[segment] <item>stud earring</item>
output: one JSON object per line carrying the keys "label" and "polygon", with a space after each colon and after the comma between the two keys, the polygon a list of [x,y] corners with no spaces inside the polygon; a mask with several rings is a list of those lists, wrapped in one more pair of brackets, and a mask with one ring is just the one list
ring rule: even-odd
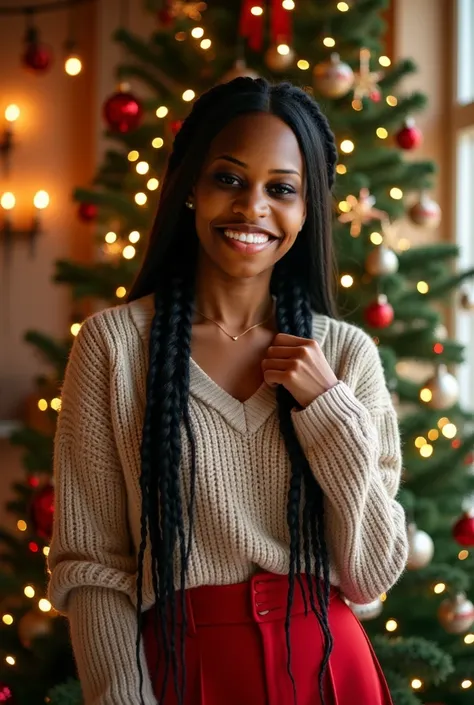
{"label": "stud earring", "polygon": [[187,208],[192,209],[196,208],[195,207],[194,203],[192,201],[188,200],[185,204]]}

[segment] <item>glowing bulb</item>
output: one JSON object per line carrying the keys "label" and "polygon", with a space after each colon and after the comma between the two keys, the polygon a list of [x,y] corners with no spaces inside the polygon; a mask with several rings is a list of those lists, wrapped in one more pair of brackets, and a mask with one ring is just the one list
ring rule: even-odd
{"label": "glowing bulb", "polygon": [[24,520],[19,520],[17,523],[17,529],[22,532],[24,532],[28,529],[27,524]]}
{"label": "glowing bulb", "polygon": [[47,399],[40,399],[38,402],[38,408],[42,411],[46,411],[48,407],[48,402],[45,400]]}
{"label": "glowing bulb", "polygon": [[434,450],[432,445],[427,443],[427,444],[421,447],[419,452],[422,457],[426,458],[430,457],[433,453],[433,449]]}
{"label": "glowing bulb", "polygon": [[436,343],[433,347],[433,351],[437,354],[442,354],[444,350],[444,348],[443,344],[439,343]]}
{"label": "glowing bulb", "polygon": [[341,175],[347,173],[347,167],[343,164],[338,164],[336,167],[336,172]]}
{"label": "glowing bulb", "polygon": [[326,47],[330,48],[334,47],[336,43],[334,38],[328,36],[323,39],[323,43]]}
{"label": "glowing bulb", "polygon": [[56,397],[57,398],[53,398],[50,403],[51,408],[56,411],[60,411],[61,407],[61,399]]}
{"label": "glowing bulb", "polygon": [[203,39],[200,43],[200,47],[204,50],[208,50],[211,47],[212,43],[210,39],[206,38],[207,39]]}
{"label": "glowing bulb", "polygon": [[193,90],[189,89],[188,88],[182,95],[182,99],[187,102],[188,102],[192,101],[195,97],[195,93]]}
{"label": "glowing bulb", "polygon": [[82,326],[83,325],[79,323],[75,323],[71,325],[70,330],[70,331],[73,336],[77,336]]}
{"label": "glowing bulb", "polygon": [[3,614],[2,621],[8,626],[9,626],[13,623],[14,619],[13,619],[12,615],[6,614],[4,616]]}
{"label": "glowing bulb", "polygon": [[395,200],[401,200],[403,197],[403,192],[400,188],[396,187],[393,187],[390,191],[390,196]]}
{"label": "glowing bulb", "polygon": [[381,139],[386,139],[388,136],[388,131],[385,129],[387,128],[379,127],[376,131],[377,136]]}
{"label": "glowing bulb", "polygon": [[163,146],[164,142],[162,138],[161,137],[157,137],[152,140],[152,147],[155,148],[160,148]]}
{"label": "glowing bulb", "polygon": [[423,682],[419,679],[416,678],[411,681],[411,686],[414,690],[418,690],[423,686]]}
{"label": "glowing bulb", "polygon": [[283,0],[282,5],[283,9],[290,11],[295,9],[295,4],[293,0]]}
{"label": "glowing bulb", "polygon": [[147,183],[147,188],[150,190],[155,190],[158,188],[159,184],[159,183],[158,179],[154,178],[150,178]]}
{"label": "glowing bulb", "polygon": [[127,157],[129,161],[136,161],[139,157],[139,153],[137,150],[133,150],[128,153]]}
{"label": "glowing bulb", "polygon": [[415,447],[420,448],[424,446],[427,442],[425,438],[421,436],[420,436],[415,439]]}
{"label": "glowing bulb", "polygon": [[383,241],[383,236],[379,233],[375,231],[371,233],[370,237],[370,241],[375,245],[381,245]]}
{"label": "glowing bulb", "polygon": [[0,200],[0,204],[4,210],[10,210],[14,208],[16,203],[16,199],[13,193],[9,192],[5,192],[2,196]]}
{"label": "glowing bulb", "polygon": [[127,292],[125,287],[121,286],[117,288],[115,293],[116,293],[117,298],[123,298],[125,297]]}
{"label": "glowing bulb", "polygon": [[423,281],[419,281],[417,284],[417,289],[419,293],[424,294],[428,293],[429,289],[429,286],[427,282]]}
{"label": "glowing bulb", "polygon": [[473,682],[469,679],[464,679],[466,680],[462,681],[461,686],[464,689],[469,689],[471,686],[472,688]]}
{"label": "glowing bulb", "polygon": [[382,593],[380,596],[380,600],[381,602],[385,602],[387,599],[387,595],[386,593]]}
{"label": "glowing bulb", "polygon": [[391,107],[395,107],[398,103],[398,101],[397,97],[392,95],[388,95],[386,98],[386,100],[387,104]]}
{"label": "glowing bulb", "polygon": [[46,558],[49,554],[50,550],[49,546],[45,546],[44,548],[43,546],[43,553]]}
{"label": "glowing bulb", "polygon": [[39,600],[38,605],[39,609],[43,612],[47,612],[51,611],[52,607],[51,603],[46,599],[45,600],[44,598]]}
{"label": "glowing bulb", "polygon": [[389,57],[384,55],[384,56],[379,57],[379,61],[380,65],[384,67],[388,67],[391,65],[391,61]]}
{"label": "glowing bulb", "polygon": [[34,199],[34,205],[37,209],[41,210],[47,208],[50,202],[50,198],[48,192],[44,190],[40,190],[35,193]]}
{"label": "glowing bulb", "polygon": [[203,37],[204,33],[204,29],[201,27],[195,27],[191,32],[192,37],[198,39]]}
{"label": "glowing bulb", "polygon": [[341,212],[346,213],[350,211],[351,209],[351,207],[349,203],[345,200],[344,200],[340,202],[339,201],[338,207]]}
{"label": "glowing bulb", "polygon": [[9,122],[15,122],[18,118],[20,114],[20,110],[18,106],[15,104],[11,104],[6,107],[4,115],[5,115],[5,119]]}
{"label": "glowing bulb", "polygon": [[31,598],[33,598],[35,595],[35,591],[33,587],[31,586],[26,586],[24,589],[24,593],[26,597]]}
{"label": "glowing bulb", "polygon": [[474,642],[474,634],[467,634],[464,638],[464,642],[467,644],[473,644]]}
{"label": "glowing bulb", "polygon": [[175,33],[175,37],[176,41],[185,41],[186,39],[186,32],[182,31]]}
{"label": "glowing bulb", "polygon": [[169,111],[167,107],[165,106],[161,106],[157,108],[156,112],[156,116],[159,118],[165,118]]}
{"label": "glowing bulb", "polygon": [[308,70],[310,67],[310,65],[308,61],[303,59],[299,59],[297,63],[297,67],[301,70]]}
{"label": "glowing bulb", "polygon": [[468,551],[465,549],[464,549],[459,552],[458,557],[459,560],[466,560],[469,556],[469,551]]}
{"label": "glowing bulb", "polygon": [[354,281],[352,276],[350,275],[343,275],[341,278],[341,285],[345,288],[349,288],[353,285]]}
{"label": "glowing bulb", "polygon": [[140,239],[140,234],[137,230],[130,232],[128,239],[133,244],[137,243]]}
{"label": "glowing bulb", "polygon": [[14,657],[9,655],[9,656],[6,657],[5,660],[7,664],[12,666],[15,665],[16,661]]}
{"label": "glowing bulb", "polygon": [[446,588],[446,585],[443,583],[439,583],[434,586],[434,591],[436,594],[440,594],[444,592]]}
{"label": "glowing bulb", "polygon": [[342,141],[340,147],[342,152],[348,154],[352,152],[353,152],[355,146],[353,142],[347,139]]}
{"label": "glowing bulb", "polygon": [[253,6],[250,11],[252,15],[257,16],[261,16],[263,13],[263,8],[260,6]]}
{"label": "glowing bulb", "polygon": [[66,60],[64,65],[65,71],[68,75],[73,76],[77,76],[82,70],[82,62],[78,56],[74,55],[75,56],[69,56]]}
{"label": "glowing bulb", "polygon": [[115,232],[111,231],[109,231],[105,236],[105,240],[107,244],[113,244],[117,239],[117,235]]}
{"label": "glowing bulb", "polygon": [[137,163],[136,168],[137,173],[142,174],[146,174],[149,170],[149,165],[146,161],[141,161]]}
{"label": "glowing bulb", "polygon": [[144,205],[147,201],[147,196],[144,192],[140,192],[136,194],[135,195],[135,199],[134,197],[135,202],[139,205]]}
{"label": "glowing bulb", "polygon": [[457,428],[454,423],[449,423],[445,425],[444,425],[442,429],[442,433],[446,438],[451,439],[455,437],[457,433]]}
{"label": "glowing bulb", "polygon": [[286,44],[282,43],[277,46],[277,51],[280,55],[285,56],[289,54],[290,52],[290,47]]}
{"label": "glowing bulb", "polygon": [[342,12],[347,12],[350,8],[347,2],[338,2],[337,7],[338,10]]}
{"label": "glowing bulb", "polygon": [[136,253],[136,249],[131,245],[127,245],[123,250],[122,254],[124,258],[129,260],[133,258],[134,257]]}
{"label": "glowing bulb", "polygon": [[353,109],[356,111],[362,111],[363,109],[363,104],[361,100],[359,99],[354,99],[351,104]]}
{"label": "glowing bulb", "polygon": [[388,620],[385,626],[386,630],[389,632],[394,632],[398,628],[398,624],[395,619],[391,619],[389,620]]}
{"label": "glowing bulb", "polygon": [[432,441],[434,441],[438,439],[439,437],[439,431],[436,429],[431,429],[428,433],[428,438]]}

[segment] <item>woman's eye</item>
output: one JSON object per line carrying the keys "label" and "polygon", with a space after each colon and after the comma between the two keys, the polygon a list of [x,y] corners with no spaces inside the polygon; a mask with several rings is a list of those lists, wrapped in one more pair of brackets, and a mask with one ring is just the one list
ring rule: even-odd
{"label": "woman's eye", "polygon": [[217,173],[215,176],[216,180],[226,185],[233,185],[233,182],[235,182],[239,180],[234,176],[230,174],[222,173]]}
{"label": "woman's eye", "polygon": [[[267,187],[267,190],[273,195],[279,196],[294,195],[296,192],[295,188],[287,184],[273,184]],[[241,185],[242,183],[240,179],[233,175],[228,173],[215,173],[215,179],[220,183],[227,186]]]}
{"label": "woman's eye", "polygon": [[292,187],[288,185],[284,184],[276,184],[278,185],[271,186],[270,189],[272,190],[276,190],[277,195],[291,195],[296,193],[295,189]]}

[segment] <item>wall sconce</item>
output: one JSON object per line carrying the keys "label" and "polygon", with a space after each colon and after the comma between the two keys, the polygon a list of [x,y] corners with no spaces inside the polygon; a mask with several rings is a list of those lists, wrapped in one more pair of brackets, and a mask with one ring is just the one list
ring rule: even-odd
{"label": "wall sconce", "polygon": [[13,124],[18,118],[20,114],[20,110],[17,105],[11,104],[6,107],[4,115],[6,123],[0,143],[0,152],[3,163],[4,174],[8,176],[10,164],[10,155],[13,145]]}
{"label": "wall sconce", "polygon": [[3,221],[0,228],[0,233],[3,237],[6,262],[9,262],[13,238],[26,238],[29,243],[31,256],[34,256],[36,240],[41,228],[40,215],[40,211],[48,207],[50,200],[48,192],[39,189],[36,193],[33,199],[33,204],[36,210],[29,228],[25,229],[14,229],[11,215],[16,205],[16,200],[15,195],[11,192],[4,192],[0,199],[0,205],[4,212]]}

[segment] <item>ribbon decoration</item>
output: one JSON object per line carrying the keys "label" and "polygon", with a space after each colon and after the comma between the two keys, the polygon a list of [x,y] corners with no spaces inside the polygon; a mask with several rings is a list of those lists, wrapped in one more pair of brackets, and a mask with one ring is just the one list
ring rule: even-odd
{"label": "ribbon decoration", "polygon": [[[260,52],[263,48],[265,17],[268,7],[271,16],[270,29],[270,39],[272,44],[284,42],[290,45],[291,41],[292,30],[290,12],[284,8],[281,0],[243,0],[239,24],[239,36],[246,38],[249,46],[253,51]],[[251,9],[256,6],[262,6],[263,12],[259,15],[252,14]]]}

